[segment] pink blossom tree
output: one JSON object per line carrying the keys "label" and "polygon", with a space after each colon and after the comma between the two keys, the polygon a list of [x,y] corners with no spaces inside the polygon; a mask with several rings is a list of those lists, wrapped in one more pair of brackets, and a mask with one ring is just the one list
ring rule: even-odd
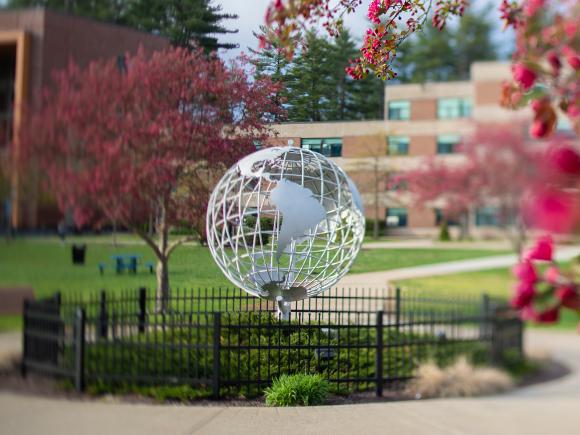
{"label": "pink blossom tree", "polygon": [[423,205],[427,202],[437,201],[443,204],[448,217],[460,217],[465,220],[470,210],[480,206],[493,205],[498,211],[498,223],[508,235],[516,252],[521,253],[526,234],[524,218],[521,212],[522,200],[536,179],[539,168],[538,151],[525,142],[522,134],[513,126],[483,124],[477,127],[475,132],[464,140],[460,147],[462,161],[458,163],[447,163],[440,159],[429,158],[424,166],[405,174],[415,204]]}
{"label": "pink blossom tree", "polygon": [[[53,90],[45,92],[42,108],[30,114],[29,128],[22,133],[23,164],[34,164],[39,166],[62,211],[72,211],[77,226],[115,222],[135,232],[153,251],[157,259],[157,290],[161,309],[165,309],[169,294],[169,258],[177,247],[193,237],[182,237],[170,242],[170,227],[185,223],[195,229],[199,239],[204,240],[206,206],[213,184],[224,170],[242,156],[254,150],[254,141],[262,140],[271,135],[266,116],[277,111],[270,97],[275,88],[268,80],[250,81],[241,63],[227,66],[216,57],[207,57],[202,51],[173,48],[148,55],[143,51],[127,56],[125,67],[120,69],[116,60],[94,62],[84,69],[71,64],[66,70],[56,73]],[[157,238],[145,231],[150,216],[155,217]]]}

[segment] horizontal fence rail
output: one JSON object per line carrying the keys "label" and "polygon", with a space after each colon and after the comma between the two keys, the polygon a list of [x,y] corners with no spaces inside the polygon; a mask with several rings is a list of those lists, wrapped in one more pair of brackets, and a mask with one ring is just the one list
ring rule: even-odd
{"label": "horizontal fence rail", "polygon": [[293,303],[289,321],[277,317],[275,303],[253,297],[238,289],[213,289],[173,290],[164,305],[152,291],[142,288],[137,291],[98,293],[87,298],[80,295],[61,298],[58,294],[51,298],[25,302],[23,314],[23,346],[22,373],[33,371],[67,380],[80,392],[89,386],[94,391],[131,391],[158,386],[188,386],[200,396],[239,396],[250,397],[258,395],[279,375],[297,373],[319,373],[327,379],[336,393],[373,390],[381,397],[385,388],[395,388],[412,378],[418,363],[430,359],[443,364],[462,354],[469,355],[472,359],[500,364],[505,357],[522,357],[522,323],[513,311],[502,301],[470,296],[441,298],[421,293],[396,289],[332,289],[316,297]]}

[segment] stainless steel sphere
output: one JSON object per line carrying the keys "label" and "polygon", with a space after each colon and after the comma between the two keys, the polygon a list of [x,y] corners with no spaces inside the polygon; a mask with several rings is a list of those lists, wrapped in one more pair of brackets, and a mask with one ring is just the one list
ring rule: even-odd
{"label": "stainless steel sphere", "polygon": [[354,184],[341,168],[321,154],[305,149],[289,147],[263,149],[245,157],[226,172],[213,191],[209,202],[206,222],[209,247],[216,262],[227,277],[236,285],[253,295],[277,301],[280,306],[315,295],[329,288],[347,273],[359,250],[363,239],[365,220],[360,196]]}

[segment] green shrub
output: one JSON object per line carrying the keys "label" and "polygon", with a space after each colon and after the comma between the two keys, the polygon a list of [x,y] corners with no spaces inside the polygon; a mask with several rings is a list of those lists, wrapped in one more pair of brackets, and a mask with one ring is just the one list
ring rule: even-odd
{"label": "green shrub", "polygon": [[266,404],[269,406],[311,406],[323,404],[326,400],[329,389],[329,384],[321,375],[303,374],[297,374],[293,375],[283,375],[273,381],[272,387],[265,389]]}
{"label": "green shrub", "polygon": [[439,240],[444,242],[451,241],[451,237],[449,231],[448,224],[447,220],[444,219],[440,225]]}
{"label": "green shrub", "polygon": [[[260,227],[261,231],[262,243],[265,244],[269,243],[270,237],[274,227],[274,222],[273,218],[267,217],[260,217]],[[248,216],[244,218],[243,226],[246,227],[245,231],[246,235],[246,243],[250,244],[253,243],[253,236],[254,228],[257,228],[257,216]]]}
{"label": "green shrub", "polygon": [[[374,219],[366,218],[365,221],[365,236],[369,237],[373,237],[374,227]],[[386,230],[387,228],[386,223],[384,219],[379,219],[379,237],[386,235]]]}

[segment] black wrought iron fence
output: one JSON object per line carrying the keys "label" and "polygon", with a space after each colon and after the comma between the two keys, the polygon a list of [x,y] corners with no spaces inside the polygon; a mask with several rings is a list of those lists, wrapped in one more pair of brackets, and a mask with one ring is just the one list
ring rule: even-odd
{"label": "black wrought iron fence", "polygon": [[104,291],[87,299],[67,296],[27,302],[24,308],[23,354],[22,369],[24,374],[30,370],[70,380],[79,392],[87,386],[102,391],[124,391],[150,386],[186,386],[201,396],[257,395],[280,374],[301,373],[319,373],[328,379],[336,392],[348,392],[374,389],[379,397],[385,388],[394,388],[411,378],[420,361],[432,359],[444,364],[462,353],[477,361],[500,363],[506,352],[522,356],[522,322],[502,301],[470,296],[446,298],[397,289],[333,289],[311,299],[294,303],[289,321],[278,319],[273,303],[255,298],[238,289],[173,290],[166,310],[162,313],[154,293],[143,288],[137,291],[108,293]]}

